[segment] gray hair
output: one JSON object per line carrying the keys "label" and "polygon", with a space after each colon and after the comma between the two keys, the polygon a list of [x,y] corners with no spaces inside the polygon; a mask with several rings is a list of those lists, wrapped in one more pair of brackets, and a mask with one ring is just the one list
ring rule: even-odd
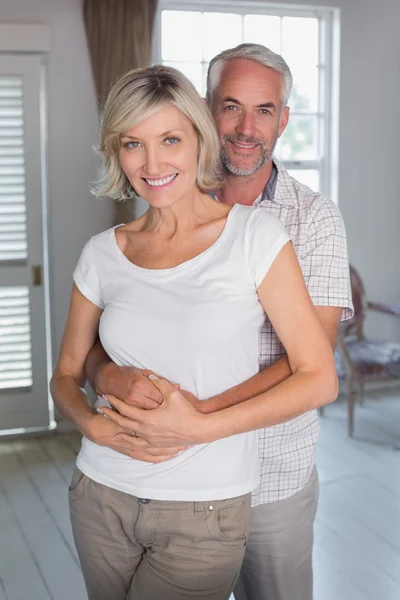
{"label": "gray hair", "polygon": [[244,43],[233,48],[225,50],[213,58],[209,65],[207,76],[207,89],[206,96],[210,107],[216,90],[220,82],[220,77],[223,66],[229,61],[237,59],[242,59],[251,60],[280,73],[282,82],[282,108],[286,106],[291,92],[293,79],[290,69],[283,57],[275,53],[263,45],[252,43]]}

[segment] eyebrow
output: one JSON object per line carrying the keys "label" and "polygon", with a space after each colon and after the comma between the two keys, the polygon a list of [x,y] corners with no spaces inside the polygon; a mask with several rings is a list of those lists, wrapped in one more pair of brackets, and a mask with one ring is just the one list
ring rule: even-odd
{"label": "eyebrow", "polygon": [[[176,129],[171,129],[159,134],[159,137],[164,137],[176,132],[184,132],[184,129],[182,128],[174,128]],[[122,134],[121,137],[122,138],[130,139],[132,140],[136,140],[140,138],[126,134]]]}
{"label": "eyebrow", "polygon": [[[276,110],[276,107],[274,103],[272,102],[267,102],[260,104],[255,108],[266,108]],[[241,105],[241,102],[238,100],[232,97],[227,97],[223,99],[223,102],[231,102],[236,104]]]}

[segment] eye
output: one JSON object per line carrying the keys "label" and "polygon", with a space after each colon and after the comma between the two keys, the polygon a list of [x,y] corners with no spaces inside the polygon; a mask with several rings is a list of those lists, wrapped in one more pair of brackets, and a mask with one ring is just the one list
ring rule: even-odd
{"label": "eye", "polygon": [[260,111],[261,114],[264,115],[268,115],[272,114],[271,111],[265,108],[261,108]]}
{"label": "eye", "polygon": [[168,137],[163,141],[168,145],[173,145],[177,144],[180,140],[179,138],[175,137]]}
{"label": "eye", "polygon": [[134,149],[139,147],[140,145],[140,143],[136,141],[128,141],[130,142],[125,142],[123,145],[124,148],[129,149]]}
{"label": "eye", "polygon": [[238,108],[237,106],[233,105],[227,105],[224,107],[224,111],[229,112],[233,112],[237,110]]}

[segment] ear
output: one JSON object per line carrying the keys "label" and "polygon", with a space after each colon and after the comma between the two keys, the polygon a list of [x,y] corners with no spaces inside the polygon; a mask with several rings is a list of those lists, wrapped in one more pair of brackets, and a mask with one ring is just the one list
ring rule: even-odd
{"label": "ear", "polygon": [[280,119],[278,130],[278,137],[280,137],[284,131],[289,121],[290,109],[287,105],[283,110]]}

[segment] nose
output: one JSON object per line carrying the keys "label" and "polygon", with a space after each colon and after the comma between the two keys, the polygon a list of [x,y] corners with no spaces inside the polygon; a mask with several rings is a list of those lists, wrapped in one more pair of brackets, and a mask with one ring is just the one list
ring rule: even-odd
{"label": "nose", "polygon": [[146,156],[145,169],[147,176],[157,176],[162,174],[162,167],[163,161],[159,150],[155,148],[148,148],[146,151]]}
{"label": "nose", "polygon": [[255,133],[255,121],[253,113],[250,111],[243,111],[237,124],[236,129],[237,133],[239,133],[245,136],[253,136]]}

